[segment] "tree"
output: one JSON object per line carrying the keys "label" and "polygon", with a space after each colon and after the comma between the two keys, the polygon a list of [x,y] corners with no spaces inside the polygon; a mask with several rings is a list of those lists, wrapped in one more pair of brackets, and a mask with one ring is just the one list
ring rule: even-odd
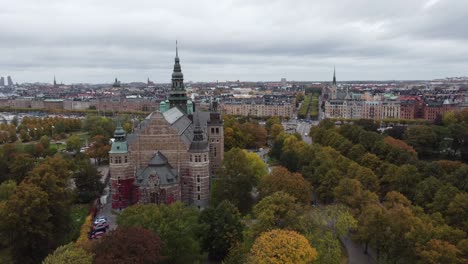
{"label": "tree", "polygon": [[201,238],[202,248],[208,252],[210,259],[217,261],[223,260],[226,256],[231,248],[242,241],[242,234],[243,226],[240,214],[238,210],[234,205],[227,201],[223,201],[215,208],[209,208],[202,211],[199,220],[205,227],[201,233]]}
{"label": "tree", "polygon": [[80,137],[76,135],[73,135],[69,137],[66,143],[66,149],[75,153],[79,153],[81,148],[83,144],[81,139]]}
{"label": "tree", "polygon": [[268,174],[268,171],[267,166],[260,156],[257,153],[253,152],[249,152],[245,150],[244,151],[244,152],[247,158],[248,164],[254,176],[256,177],[257,181],[261,179],[266,175]]}
{"label": "tree", "polygon": [[97,135],[92,138],[91,139],[91,143],[88,149],[86,149],[86,154],[88,154],[90,158],[94,158],[97,160],[98,164],[99,165],[103,159],[107,159],[108,157],[108,152],[110,151],[111,147],[107,138],[106,138],[102,135]]}
{"label": "tree", "polygon": [[53,240],[55,242],[50,244],[53,246],[58,246],[60,242],[69,230],[70,222],[70,210],[73,196],[71,188],[69,186],[72,173],[72,167],[70,162],[59,156],[54,156],[45,159],[30,172],[24,181],[35,185],[47,194],[48,198],[48,209],[51,215],[48,221],[54,226]]}
{"label": "tree", "polygon": [[291,195],[295,197],[299,201],[307,204],[311,201],[312,195],[312,187],[309,182],[306,181],[300,173],[293,173],[289,172],[286,168],[282,167],[275,167],[271,173],[260,180],[259,188],[260,192],[263,197],[267,196],[279,191],[282,191]]}
{"label": "tree", "polygon": [[100,195],[104,187],[104,185],[101,180],[102,176],[95,167],[90,164],[88,160],[82,160],[77,163],[77,170],[74,175],[75,189],[78,203],[88,203]]}
{"label": "tree", "polygon": [[41,137],[39,141],[40,141],[40,142],[43,146],[45,149],[49,148],[50,144],[50,140],[48,136],[45,135]]}
{"label": "tree", "polygon": [[65,263],[82,264],[93,264],[93,256],[81,248],[77,247],[73,243],[69,243],[69,244],[58,247],[55,251],[47,256],[41,264],[61,264]]}
{"label": "tree", "polygon": [[414,147],[418,154],[424,157],[431,155],[432,151],[436,145],[437,141],[437,136],[433,129],[429,126],[423,125],[417,125],[415,126],[410,126],[406,131],[404,137],[406,142],[413,147]]}
{"label": "tree", "polygon": [[271,128],[269,134],[270,132],[270,138],[274,139],[280,134],[284,132],[284,128],[283,128],[282,124],[273,124]]}
{"label": "tree", "polygon": [[353,208],[360,208],[363,194],[363,190],[362,185],[359,180],[347,178],[340,179],[338,186],[334,190],[334,194],[336,201],[344,204]]}
{"label": "tree", "polygon": [[256,186],[259,176],[255,174],[255,170],[250,161],[246,152],[238,148],[234,148],[225,153],[223,165],[218,174],[220,176],[214,181],[211,193],[213,205],[215,206],[224,200],[228,200],[229,201],[239,208],[240,211],[244,213],[251,209],[252,199],[251,192],[253,187]]}
{"label": "tree", "polygon": [[8,181],[5,181],[0,184],[0,202],[3,201],[7,201],[15,192],[17,188],[17,185],[15,181],[11,180],[6,180]]}
{"label": "tree", "polygon": [[340,240],[333,235],[330,231],[322,231],[312,235],[312,240],[310,239],[313,247],[316,248],[318,253],[316,261],[313,263],[324,264],[338,264],[342,263],[341,247]]}
{"label": "tree", "polygon": [[5,204],[4,210],[0,210],[2,220],[0,224],[1,233],[10,239],[11,251],[16,263],[38,263],[47,255],[54,230],[53,225],[50,220],[51,214],[49,207],[49,196],[37,186],[33,184],[23,182],[18,186],[16,191]]}
{"label": "tree", "polygon": [[277,192],[264,198],[257,204],[255,206],[253,210],[256,220],[252,227],[253,235],[256,236],[263,232],[279,228],[285,228],[300,231],[302,228],[302,224],[300,220],[301,213],[303,209],[301,205],[296,203],[296,198],[284,192]]}
{"label": "tree", "polygon": [[200,252],[200,247],[197,239],[201,228],[198,218],[198,210],[192,207],[188,207],[179,202],[168,205],[157,205],[153,204],[143,205],[135,205],[127,208],[118,216],[117,220],[118,226],[129,227],[142,227],[158,234],[163,242],[162,251],[162,255],[171,263],[189,263],[199,258]]}
{"label": "tree", "polygon": [[458,193],[449,204],[447,210],[447,217],[449,221],[449,223],[465,231],[466,232],[468,232],[468,193]]}
{"label": "tree", "polygon": [[305,264],[314,261],[317,257],[317,252],[309,243],[305,237],[294,231],[280,230],[272,230],[261,235],[256,240],[251,250],[250,261],[254,263],[262,264],[287,263]]}
{"label": "tree", "polygon": [[125,264],[129,263],[142,264],[160,263],[161,253],[161,240],[157,234],[141,227],[120,227],[106,235],[99,242],[94,245],[93,250],[95,257],[94,263],[99,264]]}
{"label": "tree", "polygon": [[14,156],[16,157],[14,158],[12,163],[10,163],[10,171],[17,183],[19,183],[24,179],[28,172],[32,170],[34,168],[35,164],[35,160],[32,156],[28,154],[21,153]]}
{"label": "tree", "polygon": [[450,263],[459,263],[459,256],[461,252],[453,245],[445,241],[434,239],[429,240],[424,247],[418,249],[418,254],[421,259],[419,263],[429,264]]}

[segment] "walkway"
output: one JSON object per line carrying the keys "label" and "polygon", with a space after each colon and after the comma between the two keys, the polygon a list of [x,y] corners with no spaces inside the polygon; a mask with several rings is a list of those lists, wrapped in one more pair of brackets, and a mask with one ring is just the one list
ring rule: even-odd
{"label": "walkway", "polygon": [[363,253],[364,249],[362,246],[357,243],[356,243],[349,238],[345,237],[340,238],[340,239],[347,251],[348,255],[348,264],[371,264],[375,263],[374,259],[370,256]]}

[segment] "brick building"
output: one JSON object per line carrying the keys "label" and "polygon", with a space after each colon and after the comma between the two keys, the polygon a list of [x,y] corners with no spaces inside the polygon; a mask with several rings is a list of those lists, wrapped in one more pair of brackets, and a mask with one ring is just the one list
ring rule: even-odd
{"label": "brick building", "polygon": [[168,102],[161,102],[160,111],[154,111],[143,120],[134,130],[132,134],[127,135],[119,125],[114,133],[115,140],[109,153],[112,195],[112,208],[116,209],[123,208],[135,203],[171,203],[175,201],[181,201],[196,206],[200,209],[209,206],[210,187],[211,179],[221,164],[224,154],[224,141],[223,122],[218,111],[217,102],[213,102],[209,112],[201,111],[193,111],[193,106],[186,96],[182,73],[177,52],[172,77],[172,86]]}

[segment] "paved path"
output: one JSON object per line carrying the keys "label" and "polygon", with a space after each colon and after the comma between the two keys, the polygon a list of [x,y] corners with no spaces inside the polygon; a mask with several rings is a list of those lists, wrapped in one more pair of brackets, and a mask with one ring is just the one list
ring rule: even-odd
{"label": "paved path", "polygon": [[370,257],[370,256],[363,253],[364,249],[360,244],[356,243],[350,239],[346,237],[344,237],[340,238],[347,251],[348,255],[348,264],[372,264],[376,262]]}

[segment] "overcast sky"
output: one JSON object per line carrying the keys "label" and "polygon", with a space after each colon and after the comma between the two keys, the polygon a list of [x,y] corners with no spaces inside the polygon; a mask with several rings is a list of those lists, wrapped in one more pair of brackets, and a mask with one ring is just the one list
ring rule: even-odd
{"label": "overcast sky", "polygon": [[15,82],[51,82],[55,74],[58,81],[66,83],[89,82],[111,82],[117,76],[122,82],[145,81],[147,77],[156,82],[169,82],[175,56],[175,39],[179,40],[179,54],[185,81],[264,80],[279,80],[283,77],[289,80],[310,80],[327,81],[332,79],[333,66],[336,66],[338,80],[428,79],[468,75],[468,0],[271,0],[176,0],[0,0],[0,76],[11,75]]}

